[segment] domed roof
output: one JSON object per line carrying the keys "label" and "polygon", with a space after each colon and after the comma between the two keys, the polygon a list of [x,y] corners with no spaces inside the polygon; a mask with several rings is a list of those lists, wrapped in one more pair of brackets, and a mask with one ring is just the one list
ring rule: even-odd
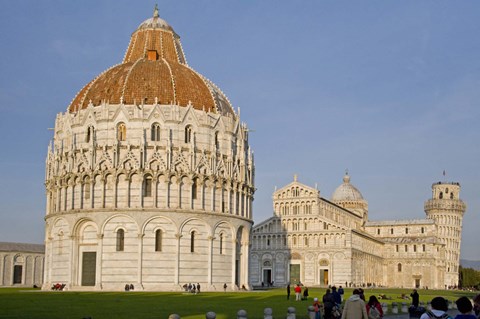
{"label": "domed roof", "polygon": [[104,102],[112,104],[172,104],[182,106],[191,106],[196,109],[224,115],[236,115],[228,99],[217,86],[187,65],[179,37],[165,20],[158,17],[158,11],[156,7],[152,18],[143,21],[132,35],[122,63],[114,66],[102,73],[86,85],[74,98],[68,109],[71,113],[86,108],[90,103],[97,106]]}
{"label": "domed roof", "polygon": [[343,184],[340,185],[334,192],[331,199],[333,202],[350,201],[362,201],[363,197],[359,190],[353,185],[350,182],[350,177],[347,172],[343,178]]}

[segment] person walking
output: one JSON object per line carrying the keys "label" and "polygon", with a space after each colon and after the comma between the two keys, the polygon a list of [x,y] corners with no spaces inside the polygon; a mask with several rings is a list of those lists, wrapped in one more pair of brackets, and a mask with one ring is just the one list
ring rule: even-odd
{"label": "person walking", "polygon": [[303,300],[308,300],[309,292],[308,287],[305,287],[303,293]]}
{"label": "person walking", "polygon": [[342,286],[339,286],[338,292],[341,298],[341,302],[343,302],[344,298],[344,290]]}
{"label": "person walking", "polygon": [[224,292],[226,292],[227,286],[226,282],[225,284],[224,282],[223,289],[224,287]]}
{"label": "person walking", "polygon": [[322,299],[324,307],[324,318],[327,319],[333,319],[332,312],[333,308],[335,305],[335,300],[331,292],[330,293],[330,289],[327,289],[325,294]]}
{"label": "person walking", "polygon": [[352,296],[346,300],[341,319],[368,319],[368,316],[366,312],[366,307],[365,302],[361,299],[360,295],[360,291],[358,289],[354,289]]}
{"label": "person walking", "polygon": [[289,300],[290,296],[290,284],[287,284],[287,289],[286,287],[287,293],[287,300]]}

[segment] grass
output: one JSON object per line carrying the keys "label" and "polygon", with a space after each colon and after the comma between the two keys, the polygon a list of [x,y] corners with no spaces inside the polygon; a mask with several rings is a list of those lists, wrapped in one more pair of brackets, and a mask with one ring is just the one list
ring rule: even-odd
{"label": "grass", "polygon": [[[166,318],[173,313],[180,314],[182,319],[194,319],[205,318],[205,314],[209,311],[215,311],[218,319],[235,318],[238,310],[242,309],[246,310],[249,318],[263,318],[263,309],[268,307],[272,308],[274,317],[286,317],[287,308],[291,306],[296,307],[297,318],[306,318],[307,308],[312,302],[313,297],[322,297],[325,292],[324,288],[310,288],[310,296],[309,301],[296,302],[293,294],[287,301],[285,289],[281,288],[262,291],[242,292],[205,292],[197,295],[175,292],[75,292],[71,291],[57,292],[45,292],[37,289],[13,288],[0,288],[0,318],[56,319],[81,318],[90,317],[94,319],[108,318],[129,319]],[[419,290],[420,300],[426,303],[436,296],[442,296],[453,301],[464,295],[471,297],[476,293],[457,291]],[[410,289],[366,289],[365,293],[367,300],[370,295],[384,294],[393,299],[384,302],[390,303],[394,302],[401,303],[410,301],[401,299],[401,294],[410,295]],[[351,295],[353,289],[346,289],[346,297]]]}

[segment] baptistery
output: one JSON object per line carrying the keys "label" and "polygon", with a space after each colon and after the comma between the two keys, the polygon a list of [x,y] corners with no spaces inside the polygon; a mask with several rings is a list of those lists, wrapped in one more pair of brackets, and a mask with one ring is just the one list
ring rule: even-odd
{"label": "baptistery", "polygon": [[254,190],[254,160],[248,141],[248,129],[225,95],[216,85],[187,64],[179,36],[165,20],[161,19],[156,8],[152,17],[141,23],[132,35],[122,62],[104,71],[83,87],[73,99],[66,111],[56,116],[53,140],[49,146],[46,162],[46,245],[44,290],[58,283],[71,290],[121,290],[127,285],[137,290],[181,290],[188,283],[200,284],[202,290],[222,290],[225,283],[229,289],[248,288],[249,240],[252,223],[252,205]]}

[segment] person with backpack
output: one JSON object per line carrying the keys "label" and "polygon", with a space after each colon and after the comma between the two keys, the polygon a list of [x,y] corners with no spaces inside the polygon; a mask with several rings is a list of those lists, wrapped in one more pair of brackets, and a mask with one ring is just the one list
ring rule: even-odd
{"label": "person with backpack", "polygon": [[381,305],[376,297],[377,296],[372,295],[371,297],[370,295],[369,301],[366,306],[366,308],[367,314],[369,319],[379,319],[383,318],[383,310]]}
{"label": "person with backpack", "polygon": [[360,298],[360,293],[361,293],[358,289],[354,289],[352,296],[346,300],[341,319],[368,319],[368,315],[367,315],[365,302]]}
{"label": "person with backpack", "polygon": [[432,299],[431,304],[432,310],[429,310],[424,313],[420,318],[421,319],[451,319],[451,318],[447,312],[448,310],[448,304],[447,300],[442,297],[436,297]]}

